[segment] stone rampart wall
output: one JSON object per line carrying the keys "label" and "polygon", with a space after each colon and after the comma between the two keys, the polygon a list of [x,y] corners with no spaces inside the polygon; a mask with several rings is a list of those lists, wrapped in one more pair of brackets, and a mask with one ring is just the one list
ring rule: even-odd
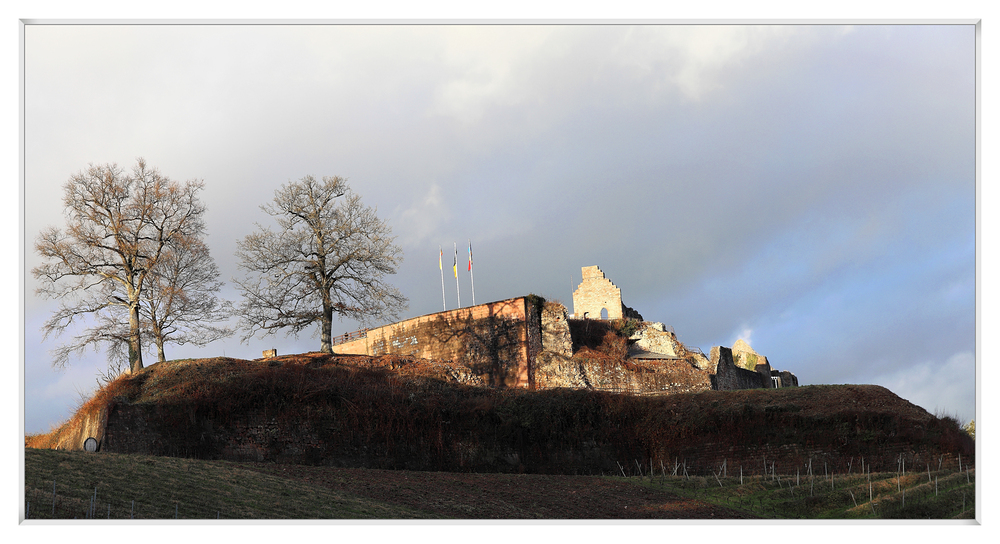
{"label": "stone rampart wall", "polygon": [[[803,442],[774,445],[753,441],[739,442],[718,429],[690,434],[690,429],[642,427],[639,441],[632,437],[601,438],[582,425],[576,443],[555,435],[532,436],[532,427],[506,421],[519,431],[498,440],[496,433],[462,429],[460,424],[444,425],[425,440],[392,441],[381,435],[353,434],[340,426],[337,416],[304,418],[255,412],[242,414],[223,425],[178,405],[119,405],[109,412],[103,452],[229,460],[419,470],[576,473],[618,472],[618,460],[627,457],[641,463],[645,475],[652,462],[656,474],[673,472],[675,464],[683,464],[691,476],[716,474],[725,464],[728,475],[759,475],[774,464],[777,474],[790,474],[810,463],[817,473],[826,465],[828,469],[842,475],[862,454],[875,470],[896,470],[896,458],[902,454],[910,467],[943,461],[953,467],[957,460],[954,454],[909,443],[900,439],[868,445],[856,438],[865,431],[838,424],[838,420],[822,421],[825,431],[810,434]],[[783,419],[764,414],[761,422],[745,421],[747,427],[763,424],[783,425]],[[639,408],[637,413],[645,422],[649,411],[655,407]],[[570,411],[559,414],[566,421],[575,421]],[[624,468],[630,474],[637,467]]]}
{"label": "stone rampart wall", "polygon": [[334,352],[340,354],[371,355],[394,354],[441,360],[463,361],[490,384],[523,387],[529,387],[531,379],[530,361],[541,349],[541,336],[538,330],[539,310],[524,297],[511,299],[427,315],[368,330],[366,337],[334,346]]}

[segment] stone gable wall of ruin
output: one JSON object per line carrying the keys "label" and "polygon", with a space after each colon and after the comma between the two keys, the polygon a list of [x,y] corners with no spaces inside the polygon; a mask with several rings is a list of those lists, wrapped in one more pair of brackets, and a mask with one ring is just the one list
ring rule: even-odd
{"label": "stone gable wall of ruin", "polygon": [[621,290],[611,282],[597,266],[591,266],[582,268],[583,281],[573,293],[574,315],[579,319],[587,318],[600,320],[602,308],[606,310],[608,319],[621,319],[624,315],[624,307],[621,297]]}

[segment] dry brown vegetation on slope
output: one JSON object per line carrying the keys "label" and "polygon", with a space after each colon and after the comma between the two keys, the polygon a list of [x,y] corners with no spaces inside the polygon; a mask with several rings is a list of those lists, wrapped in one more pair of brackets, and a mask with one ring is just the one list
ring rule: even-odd
{"label": "dry brown vegetation on slope", "polygon": [[582,390],[533,391],[474,387],[456,383],[460,365],[395,356],[373,357],[307,354],[252,361],[224,358],[163,362],[120,378],[99,391],[67,423],[50,434],[25,438],[29,447],[79,449],[85,434],[98,432],[103,421],[109,421],[104,450],[214,459],[257,460],[392,469],[590,474],[636,471],[634,467],[685,462],[690,472],[707,475],[727,459],[731,467],[742,460],[750,467],[777,461],[779,472],[814,459],[840,471],[863,455],[876,471],[888,468],[903,453],[915,464],[943,455],[972,457],[972,443],[953,420],[935,417],[877,385],[812,386],[774,390],[715,391],[652,397],[642,397]]}

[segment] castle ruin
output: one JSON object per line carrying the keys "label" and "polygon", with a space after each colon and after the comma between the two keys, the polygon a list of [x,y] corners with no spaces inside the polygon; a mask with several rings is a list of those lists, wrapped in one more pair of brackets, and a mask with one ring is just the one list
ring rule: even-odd
{"label": "castle ruin", "polygon": [[574,317],[578,319],[615,319],[630,318],[642,321],[642,315],[622,303],[621,290],[608,279],[597,265],[582,267],[582,282],[573,293]]}
{"label": "castle ruin", "polygon": [[[573,293],[574,314],[569,316],[565,306],[532,295],[431,314],[365,331],[334,347],[335,353],[366,355],[397,354],[442,361],[463,369],[451,371],[461,382],[533,389],[580,388],[637,394],[651,394],[797,386],[797,378],[790,372],[773,370],[765,357],[758,354],[742,339],[731,348],[715,346],[707,357],[700,349],[687,347],[661,323],[645,322],[640,314],[622,303],[621,292],[597,266],[583,267],[583,281]],[[635,321],[630,338],[619,340],[621,351],[611,357],[588,348],[586,343],[600,340],[624,318]]]}

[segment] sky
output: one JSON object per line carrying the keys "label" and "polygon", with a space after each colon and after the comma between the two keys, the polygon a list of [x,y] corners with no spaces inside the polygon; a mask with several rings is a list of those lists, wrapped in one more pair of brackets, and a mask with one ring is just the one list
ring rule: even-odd
{"label": "sky", "polygon": [[[744,339],[776,368],[796,373],[800,384],[879,384],[930,412],[967,422],[976,411],[976,63],[974,25],[665,25],[152,25],[29,25],[24,30],[23,346],[24,432],[44,432],[64,421],[94,388],[104,353],[89,351],[62,370],[52,368],[49,352],[69,337],[42,339],[41,326],[58,304],[36,296],[34,238],[46,226],[65,227],[61,194],[69,177],[93,164],[115,163],[129,169],[139,156],[173,180],[203,179],[208,244],[226,285],[221,296],[238,302],[236,242],[271,221],[261,208],[281,185],[307,176],[341,176],[392,228],[405,259],[391,282],[410,300],[403,319],[442,310],[438,249],[444,247],[446,267],[457,244],[462,305],[471,304],[472,284],[465,269],[469,240],[474,247],[475,300],[480,303],[534,293],[572,307],[572,290],[581,282],[580,267],[598,265],[644,319],[671,326],[683,343],[705,350]],[[318,335],[221,340],[204,347],[167,345],[167,359],[220,356],[257,358],[265,348],[289,354],[319,350]],[[447,308],[457,306],[454,277],[445,277]],[[334,335],[360,328],[352,321],[334,321]]]}

